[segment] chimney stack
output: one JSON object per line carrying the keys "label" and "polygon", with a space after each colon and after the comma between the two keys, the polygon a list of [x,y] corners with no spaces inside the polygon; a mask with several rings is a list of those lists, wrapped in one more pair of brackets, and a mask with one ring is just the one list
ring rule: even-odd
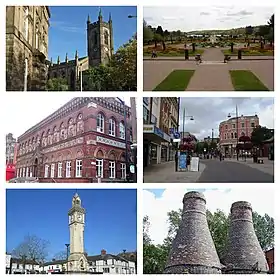
{"label": "chimney stack", "polygon": [[203,194],[198,192],[193,191],[185,194],[183,200],[183,209],[182,220],[172,246],[164,272],[166,274],[221,274],[221,266],[219,258],[215,248],[215,246],[210,233],[206,217],[206,200]]}
{"label": "chimney stack", "polygon": [[226,254],[223,260],[225,267],[225,273],[230,274],[243,274],[268,273],[268,265],[266,260],[265,255],[260,245],[258,240],[253,226],[252,211],[252,207],[250,203],[243,201],[239,201],[232,204],[231,209],[230,222],[228,238],[228,242]]}

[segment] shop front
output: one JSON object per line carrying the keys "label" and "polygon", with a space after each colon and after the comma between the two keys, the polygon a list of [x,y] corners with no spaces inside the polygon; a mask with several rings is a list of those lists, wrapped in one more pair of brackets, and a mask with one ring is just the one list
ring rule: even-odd
{"label": "shop front", "polygon": [[144,125],[143,128],[143,163],[144,167],[146,167],[153,164],[158,164],[164,161],[168,160],[169,150],[170,136],[165,133],[157,127],[153,125]]}

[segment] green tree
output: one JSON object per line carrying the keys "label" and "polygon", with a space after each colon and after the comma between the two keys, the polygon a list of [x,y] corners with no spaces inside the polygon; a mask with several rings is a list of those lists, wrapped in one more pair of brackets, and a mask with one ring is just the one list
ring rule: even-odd
{"label": "green tree", "polygon": [[157,48],[157,44],[163,40],[163,38],[160,34],[156,33],[154,33],[154,39],[153,37],[154,40],[155,48]]}
{"label": "green tree", "polygon": [[137,91],[137,39],[131,39],[128,43],[119,48],[113,56],[107,65],[101,65],[89,69],[84,76],[85,82],[84,90],[97,91]]}
{"label": "green tree", "polygon": [[64,78],[58,77],[60,78],[52,78],[47,81],[46,88],[47,91],[68,91],[69,89],[69,87],[66,79]]}
{"label": "green tree", "polygon": [[151,28],[151,27],[147,25],[146,21],[144,21],[143,24],[143,39],[144,43],[148,43],[148,42],[153,40],[154,34],[154,33]]}
{"label": "green tree", "polygon": [[158,26],[156,30],[156,34],[159,34],[162,38],[164,36],[164,32],[161,26]]}
{"label": "green tree", "polygon": [[253,212],[253,220],[254,226],[259,242],[261,246],[264,251],[268,250],[274,247],[274,219],[268,215],[266,214],[263,216],[259,215],[257,212]]}
{"label": "green tree", "polygon": [[264,141],[270,139],[273,135],[273,130],[267,128],[262,126],[256,126],[252,132],[251,137],[251,141],[253,145],[257,147],[261,147]]}
{"label": "green tree", "polygon": [[196,143],[195,152],[198,154],[202,154],[203,153],[203,149],[204,143],[202,142],[198,142]]}

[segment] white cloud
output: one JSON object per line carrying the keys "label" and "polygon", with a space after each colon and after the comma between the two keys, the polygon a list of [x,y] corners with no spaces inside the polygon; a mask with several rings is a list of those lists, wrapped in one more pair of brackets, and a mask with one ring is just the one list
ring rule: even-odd
{"label": "white cloud", "polygon": [[[228,6],[214,6],[210,7],[206,6],[204,7],[144,7],[144,18],[148,24],[154,27],[161,26],[165,30],[173,31],[180,30],[185,32],[190,31],[199,30],[222,29],[227,29],[240,27],[260,25],[266,24],[267,21],[274,12],[274,9],[270,7],[248,7],[244,6],[240,7]],[[178,20],[173,20],[175,16]]]}
{"label": "white cloud", "polygon": [[[59,93],[48,93],[44,94],[40,93],[35,94],[24,92],[26,93],[11,94],[6,98],[4,110],[6,115],[8,119],[8,122],[5,122],[4,130],[5,134],[12,133],[16,138],[54,112],[73,98],[67,94]],[[120,97],[120,99],[124,100],[127,105],[130,106],[130,97]],[[75,95],[78,97],[81,93]]]}
{"label": "white cloud", "polygon": [[252,115],[257,114],[259,117],[259,122],[261,126],[265,126],[269,128],[274,128],[274,102],[273,98],[214,98],[181,98],[180,113],[180,131],[183,131],[183,111],[185,107],[185,115],[194,117],[193,122],[189,118],[185,118],[185,127],[184,131],[188,131],[195,135],[199,139],[210,136],[211,138],[212,128],[214,129],[214,137],[218,137],[219,133],[219,126],[220,122],[227,120],[228,113],[231,113],[232,117],[235,117],[235,109],[237,104],[239,115]]}
{"label": "white cloud", "polygon": [[[253,211],[257,212],[261,215],[267,214],[274,217],[274,196],[273,187],[262,186],[260,187],[253,186],[254,188],[247,187],[241,188],[236,188],[228,190],[222,189],[217,190],[209,189],[204,192],[207,203],[207,209],[213,212],[218,209],[220,209],[229,214],[230,210],[231,204],[237,201],[249,201],[252,205]],[[191,189],[173,188],[164,189],[162,196],[156,197],[150,190],[143,190],[143,216],[148,215],[150,223],[149,233],[154,244],[161,244],[163,240],[167,235],[168,230],[167,213],[172,210],[177,210],[183,206],[182,201],[184,194]]]}

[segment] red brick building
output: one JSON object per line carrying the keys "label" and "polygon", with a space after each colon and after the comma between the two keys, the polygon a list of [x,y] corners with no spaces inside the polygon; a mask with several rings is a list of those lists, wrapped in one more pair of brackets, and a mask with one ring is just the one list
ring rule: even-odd
{"label": "red brick building", "polygon": [[[91,182],[98,181],[97,177],[104,181],[124,181],[127,173],[126,158],[124,105],[114,98],[86,97],[79,97],[71,100],[52,114],[28,130],[18,138],[18,147],[16,163],[16,173],[17,177],[35,177],[39,178],[39,182]],[[131,114],[130,107],[126,106],[127,132],[127,144],[128,158],[130,158],[131,130]]]}
{"label": "red brick building", "polygon": [[266,259],[269,267],[269,273],[273,274],[274,272],[274,248],[271,249],[265,252]]}
{"label": "red brick building", "polygon": [[237,143],[237,139],[238,139],[243,135],[251,137],[251,134],[255,127],[259,125],[259,119],[257,115],[251,116],[245,116],[241,115],[239,118],[234,117],[220,123],[219,128],[219,134],[220,138],[219,147],[221,151],[225,154],[229,154],[233,155],[233,152],[234,154]]}

